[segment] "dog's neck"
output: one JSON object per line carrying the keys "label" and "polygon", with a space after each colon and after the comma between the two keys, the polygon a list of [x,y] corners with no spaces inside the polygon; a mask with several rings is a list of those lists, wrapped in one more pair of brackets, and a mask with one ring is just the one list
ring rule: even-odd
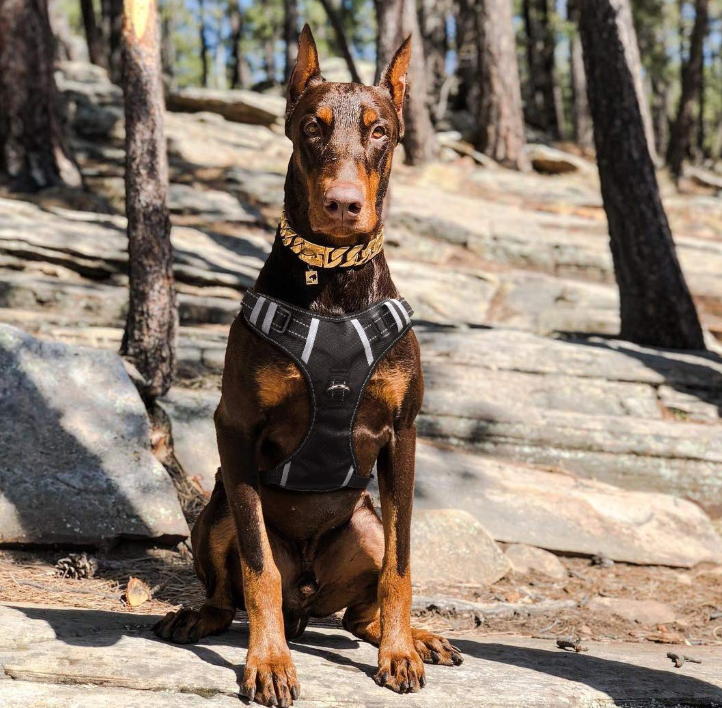
{"label": "dog's neck", "polygon": [[[361,310],[387,297],[398,297],[398,293],[392,281],[383,251],[363,265],[347,268],[317,268],[318,284],[310,285],[306,284],[306,274],[310,267],[284,245],[277,230],[272,250],[258,277],[254,290],[303,308],[331,315],[341,315]],[[310,241],[324,245],[332,245],[312,232],[308,218],[308,196],[304,197],[305,188],[295,177],[292,162],[286,179],[285,200],[285,209],[288,220],[298,235]],[[374,233],[365,237],[364,241],[369,240],[377,234],[381,227],[381,220]]]}

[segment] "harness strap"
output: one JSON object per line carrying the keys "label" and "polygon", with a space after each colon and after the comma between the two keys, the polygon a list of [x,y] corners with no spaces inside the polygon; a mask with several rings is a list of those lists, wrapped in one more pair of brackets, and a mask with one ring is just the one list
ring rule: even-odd
{"label": "harness strap", "polygon": [[321,315],[248,290],[242,302],[242,316],[252,330],[291,357],[303,373],[308,385],[312,406],[309,429],[297,449],[275,469],[260,472],[261,482],[299,491],[329,491],[342,488],[365,489],[373,478],[359,474],[358,464],[353,447],[353,427],[362,395],[373,372],[383,357],[411,328],[412,309],[405,300],[387,299],[361,312],[337,317]]}

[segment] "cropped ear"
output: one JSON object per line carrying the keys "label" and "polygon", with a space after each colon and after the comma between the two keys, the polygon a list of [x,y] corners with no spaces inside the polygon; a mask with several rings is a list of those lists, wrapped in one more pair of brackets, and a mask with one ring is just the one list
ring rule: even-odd
{"label": "cropped ear", "polygon": [[288,84],[286,114],[286,119],[288,119],[297,102],[306,90],[322,82],[317,48],[309,25],[305,24],[299,38],[299,43],[296,63]]}
{"label": "cropped ear", "polygon": [[379,85],[389,91],[396,110],[399,121],[400,129],[400,137],[403,137],[404,130],[403,111],[404,101],[407,88],[407,76],[411,53],[411,36],[409,36],[399,48],[382,74]]}

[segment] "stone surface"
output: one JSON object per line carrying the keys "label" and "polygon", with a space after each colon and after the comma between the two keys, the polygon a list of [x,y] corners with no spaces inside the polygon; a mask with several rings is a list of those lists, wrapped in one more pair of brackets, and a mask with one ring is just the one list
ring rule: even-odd
{"label": "stone surface", "polygon": [[167,107],[169,111],[192,112],[204,111],[221,114],[226,120],[235,122],[264,125],[268,126],[281,122],[285,113],[285,98],[268,94],[262,94],[245,90],[220,90],[196,88],[185,88],[170,93],[167,99]]}
{"label": "stone surface", "polygon": [[506,548],[505,555],[514,571],[523,575],[533,572],[540,573],[556,579],[561,579],[567,577],[567,571],[557,556],[545,550],[532,546],[521,544],[512,544]]}
{"label": "stone surface", "polygon": [[595,597],[587,605],[588,610],[592,612],[602,612],[614,614],[630,622],[635,622],[647,626],[673,623],[676,618],[673,608],[665,603],[653,600],[640,600],[603,597]]}
{"label": "stone surface", "polygon": [[97,544],[124,538],[146,538],[178,540],[189,535],[170,477],[151,453],[149,423],[143,403],[125,371],[121,359],[115,354],[37,340],[14,328],[0,324],[0,480],[0,543],[71,544]]}
{"label": "stone surface", "polygon": [[657,493],[632,492],[569,474],[555,473],[490,459],[454,450],[441,449],[423,442],[417,446],[415,509],[462,508],[477,518],[497,541],[528,544],[555,551],[592,555],[601,553],[615,560],[644,564],[691,566],[706,559],[722,562],[722,541],[701,508],[690,502]]}
{"label": "stone surface", "polygon": [[582,158],[567,152],[541,144],[528,144],[526,147],[526,152],[534,169],[538,172],[546,174],[563,174],[580,171],[587,172],[595,169],[595,165]]}
{"label": "stone surface", "polygon": [[171,421],[175,455],[188,477],[195,477],[204,489],[209,492],[213,490],[216,472],[220,465],[213,416],[220,399],[220,392],[194,391],[175,387],[161,400],[160,404],[169,416]]}
{"label": "stone surface", "polygon": [[596,338],[560,340],[535,337],[521,332],[479,329],[463,331],[417,328],[428,387],[418,427],[423,435],[470,446],[490,455],[545,466],[551,466],[631,489],[667,492],[696,501],[715,517],[722,515],[722,482],[718,474],[722,457],[722,443],[716,427],[668,415],[658,390],[663,385],[693,396],[709,416],[714,405],[719,411],[722,386],[722,359],[711,353],[684,353],[650,349],[623,342]]}
{"label": "stone surface", "polygon": [[[561,652],[552,641],[492,635],[478,639],[455,635],[452,641],[464,652],[465,660],[461,667],[426,666],[427,687],[415,696],[399,696],[374,684],[371,677],[376,665],[377,650],[340,629],[313,625],[297,641],[290,643],[301,685],[301,698],[294,704],[301,708],[416,706],[420,708],[454,708],[478,705],[483,690],[483,705],[492,708],[603,708],[622,705],[628,708],[693,705],[706,708],[722,704],[722,650],[718,647],[692,647],[685,651],[703,662],[674,669],[663,647],[654,644],[588,643],[589,651],[581,654]],[[148,629],[156,617],[116,613],[128,623],[129,629],[97,629],[97,612],[51,608],[16,606],[15,612],[50,626],[73,620],[77,635],[48,641],[46,633],[36,644],[0,654],[0,707],[5,708],[84,708],[88,706],[135,708],[207,707],[238,705],[238,677],[246,655],[247,627],[238,621],[228,633],[187,647],[157,641]]]}
{"label": "stone surface", "polygon": [[411,530],[411,564],[413,581],[420,584],[431,583],[472,583],[489,586],[507,574],[510,567],[509,562],[480,522],[467,512],[455,509],[419,510],[414,511]]}
{"label": "stone surface", "polygon": [[256,222],[257,218],[242,207],[238,200],[226,192],[215,190],[200,190],[191,185],[177,184],[171,184],[168,195],[169,207],[172,213],[199,216],[209,221],[243,222],[252,224]]}

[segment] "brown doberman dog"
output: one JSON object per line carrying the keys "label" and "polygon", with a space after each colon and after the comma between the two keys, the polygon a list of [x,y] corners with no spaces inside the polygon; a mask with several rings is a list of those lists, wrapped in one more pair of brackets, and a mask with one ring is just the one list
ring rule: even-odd
{"label": "brown doberman dog", "polygon": [[[310,407],[308,387],[294,362],[254,332],[240,315],[232,325],[227,350],[220,403],[215,416],[221,468],[210,502],[199,517],[192,534],[196,572],[206,588],[207,600],[200,610],[183,609],[167,615],[154,629],[161,638],[187,644],[228,629],[239,607],[248,611],[250,636],[241,694],[266,706],[290,706],[299,695],[299,684],[287,642],[303,633],[309,617],[322,617],[344,610],[343,626],[354,635],[379,647],[376,682],[399,693],[416,692],[426,684],[423,662],[455,666],[463,662],[459,651],[442,637],[411,627],[410,528],[414,489],[415,419],[422,403],[423,385],[418,344],[412,330],[403,336],[380,362],[363,393],[353,428],[353,445],[360,475],[369,476],[376,462],[383,523],[365,490],[347,489],[320,493],[291,491],[259,482],[259,472],[274,468],[299,446],[309,425]],[[379,234],[394,149],[403,133],[402,113],[410,53],[410,39],[396,53],[377,86],[325,82],[320,73],[317,49],[308,25],[301,34],[297,62],[289,83],[286,128],[294,146],[285,186],[285,209],[290,226],[315,244],[338,247],[367,244]],[[398,298],[383,252],[357,267],[322,269],[309,287],[304,262],[281,241],[280,230],[254,291],[325,316],[360,312],[384,298]]]}

